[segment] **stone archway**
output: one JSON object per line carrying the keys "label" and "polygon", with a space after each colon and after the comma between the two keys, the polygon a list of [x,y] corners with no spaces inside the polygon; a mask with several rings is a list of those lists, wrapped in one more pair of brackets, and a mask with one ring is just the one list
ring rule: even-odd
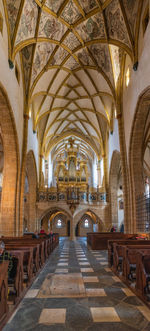
{"label": "stone archway", "polygon": [[119,181],[119,176],[121,169],[121,161],[120,152],[116,150],[113,153],[111,161],[110,171],[109,178],[109,183],[110,201],[110,209],[111,227],[112,225],[115,226],[118,230],[118,200],[117,196]]}
{"label": "stone archway", "polygon": [[2,86],[0,86],[0,119],[1,133],[3,141],[4,155],[3,181],[2,195],[1,200],[1,205],[0,226],[1,234],[5,236],[14,236],[18,234],[18,230],[17,200],[18,188],[19,170],[20,172],[19,165],[19,153],[17,133],[12,109],[11,108],[7,94],[4,90]]}
{"label": "stone archway", "polygon": [[24,213],[27,215],[28,215],[27,223],[27,227],[28,231],[33,232],[36,230],[36,204],[37,184],[37,171],[35,158],[34,154],[32,150],[30,150],[27,155],[26,160],[26,174],[28,181],[28,193],[24,202],[24,208],[28,208],[28,212]]}
{"label": "stone archway", "polygon": [[[59,233],[61,237],[62,236],[68,236],[68,232],[69,232],[69,236],[71,230],[72,229],[68,229],[68,225],[70,224],[70,228],[71,227],[72,221],[72,215],[68,213],[65,209],[61,208],[53,207],[44,212],[39,218],[39,223],[40,221],[39,227],[39,231],[41,226],[46,232],[50,232],[48,231],[52,230]],[[59,215],[62,220],[63,226],[61,229],[57,228],[56,222]],[[48,222],[50,222],[49,226],[48,227]],[[69,222],[69,224],[67,223]]]}
{"label": "stone archway", "polygon": [[[76,214],[73,218],[73,231],[74,229],[73,237],[73,239],[75,235],[75,231],[78,224],[80,225],[80,223],[83,219],[85,215],[88,215],[88,218],[90,215],[91,220],[92,218],[93,223],[98,223],[98,231],[103,232],[105,228],[104,224],[102,220],[99,216],[99,214],[97,210],[97,214],[93,211],[91,210],[93,209],[85,209],[83,212],[83,210],[76,213]],[[93,228],[92,231],[93,233]]]}
{"label": "stone archway", "polygon": [[143,166],[143,154],[144,138],[144,134],[146,125],[150,111],[150,87],[148,87],[140,96],[137,105],[133,121],[132,129],[130,139],[129,159],[130,173],[130,186],[132,201],[131,200],[132,212],[132,218],[131,231],[135,232],[139,230],[137,224],[137,220],[136,203],[138,196],[142,195],[144,193],[144,189]]}

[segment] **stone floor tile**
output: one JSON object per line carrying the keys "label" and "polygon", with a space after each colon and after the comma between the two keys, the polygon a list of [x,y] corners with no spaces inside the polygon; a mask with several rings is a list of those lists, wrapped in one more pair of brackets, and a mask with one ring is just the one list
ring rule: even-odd
{"label": "stone floor tile", "polygon": [[101,297],[107,296],[104,290],[105,289],[96,288],[98,289],[89,288],[85,290],[87,291],[86,292],[87,296],[96,297],[100,297],[103,296]]}
{"label": "stone floor tile", "polygon": [[111,272],[113,271],[109,268],[105,268],[103,269],[107,272]]}
{"label": "stone floor tile", "polygon": [[68,273],[68,269],[57,269],[56,268],[55,273]]}
{"label": "stone floor tile", "polygon": [[98,277],[94,276],[84,276],[83,279],[84,283],[88,283],[91,282],[95,283],[99,282],[99,281]]}
{"label": "stone floor tile", "polygon": [[125,294],[127,296],[135,296],[135,294],[128,288],[122,288],[122,290]]}
{"label": "stone floor tile", "polygon": [[120,277],[114,276],[111,278],[116,282],[120,282],[122,281],[118,278]]}
{"label": "stone floor tile", "polygon": [[83,273],[94,272],[93,268],[82,268],[79,270]]}
{"label": "stone floor tile", "polygon": [[38,295],[39,289],[31,289],[26,293],[25,298],[34,298]]}
{"label": "stone floor tile", "polygon": [[106,307],[96,308],[98,307],[94,308],[95,307],[91,308],[90,308],[94,323],[95,322],[120,322],[120,319],[116,311],[113,307]]}
{"label": "stone floor tile", "polygon": [[65,323],[66,317],[66,309],[43,309],[40,316],[39,321],[40,324],[53,324],[58,323],[60,324]]}
{"label": "stone floor tile", "polygon": [[61,262],[56,265],[58,266],[68,266],[68,263],[64,263],[62,262],[61,264]]}
{"label": "stone floor tile", "polygon": [[139,306],[137,307],[139,310],[150,323],[150,309],[148,307],[144,306]]}

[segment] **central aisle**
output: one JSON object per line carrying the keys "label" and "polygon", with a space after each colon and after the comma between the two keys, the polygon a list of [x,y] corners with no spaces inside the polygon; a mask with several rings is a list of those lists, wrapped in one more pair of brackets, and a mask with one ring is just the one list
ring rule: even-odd
{"label": "central aisle", "polygon": [[60,239],[60,244],[51,255],[43,269],[35,281],[16,311],[3,330],[4,331],[36,331],[83,330],[94,331],[98,330],[105,331],[112,331],[142,330],[146,331],[150,330],[150,312],[148,308],[112,273],[107,264],[107,251],[92,251],[87,248],[86,241],[81,239],[73,242],[66,239]]}

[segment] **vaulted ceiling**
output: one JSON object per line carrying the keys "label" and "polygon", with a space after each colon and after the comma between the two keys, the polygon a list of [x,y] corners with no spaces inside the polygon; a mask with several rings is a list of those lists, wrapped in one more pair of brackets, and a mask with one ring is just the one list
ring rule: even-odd
{"label": "vaulted ceiling", "polygon": [[103,150],[106,134],[115,107],[117,86],[118,81],[122,68],[123,56],[128,53],[133,62],[137,59],[137,37],[139,28],[140,16],[144,0],[3,0],[6,14],[9,36],[9,57],[14,63],[16,54],[20,51],[24,81],[24,89],[25,97],[31,110],[35,129],[38,133],[43,154],[47,155],[50,149],[54,147],[60,139],[73,135],[92,145],[94,149],[100,156]]}

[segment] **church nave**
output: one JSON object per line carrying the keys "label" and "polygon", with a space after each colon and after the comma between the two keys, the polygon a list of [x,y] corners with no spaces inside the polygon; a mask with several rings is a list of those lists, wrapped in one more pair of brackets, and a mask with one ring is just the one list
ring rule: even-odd
{"label": "church nave", "polygon": [[27,331],[63,330],[67,331],[80,330],[89,330],[87,331],[104,330],[111,331],[120,330],[124,331],[128,330],[133,331],[135,330],[146,331],[150,330],[150,319],[149,310],[140,299],[135,296],[112,272],[107,263],[107,251],[93,251],[88,248],[84,239],[79,239],[75,241],[71,241],[67,239],[61,238],[59,245],[50,256],[46,264],[34,282],[21,303],[11,318],[3,329],[3,331]]}

